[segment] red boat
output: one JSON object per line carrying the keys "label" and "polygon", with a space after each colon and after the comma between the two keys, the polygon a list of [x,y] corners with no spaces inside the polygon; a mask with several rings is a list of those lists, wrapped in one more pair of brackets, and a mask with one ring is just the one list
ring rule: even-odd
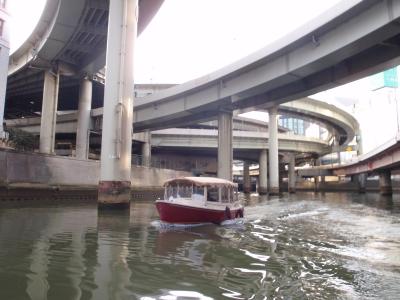
{"label": "red boat", "polygon": [[244,208],[238,200],[237,184],[227,180],[210,177],[183,177],[169,180],[164,183],[165,191],[164,196],[164,200],[157,200],[156,205],[161,221],[169,223],[184,224],[192,224],[211,223],[220,224],[224,221],[243,217]]}

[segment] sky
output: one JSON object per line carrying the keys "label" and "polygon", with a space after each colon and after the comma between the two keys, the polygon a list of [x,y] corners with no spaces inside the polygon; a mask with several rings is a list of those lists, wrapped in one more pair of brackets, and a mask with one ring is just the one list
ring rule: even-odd
{"label": "sky", "polygon": [[[182,83],[210,73],[250,54],[282,37],[337,4],[341,0],[268,0],[165,0],[160,10],[145,30],[138,38],[135,50],[135,83]],[[339,106],[356,116],[360,123],[365,137],[365,149],[369,150],[388,139],[397,132],[399,117],[397,100],[400,99],[400,95],[397,90],[385,90],[377,92],[370,92],[370,82],[367,78],[311,96],[315,98]],[[8,6],[12,15],[11,26],[11,50],[12,52],[31,34],[44,6],[46,0],[10,0]],[[375,123],[370,121],[375,111],[386,118],[379,117],[379,122]],[[250,115],[256,118],[267,120],[267,116],[263,113]],[[382,133],[381,127],[390,128]]]}

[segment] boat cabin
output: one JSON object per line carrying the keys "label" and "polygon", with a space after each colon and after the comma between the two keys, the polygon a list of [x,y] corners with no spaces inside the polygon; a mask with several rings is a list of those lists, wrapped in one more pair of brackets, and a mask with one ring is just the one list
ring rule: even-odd
{"label": "boat cabin", "polygon": [[238,185],[230,181],[218,178],[208,177],[184,177],[182,178],[172,179],[164,183],[165,190],[164,199],[166,201],[172,201],[180,199],[190,200],[202,202],[232,203],[238,201]]}

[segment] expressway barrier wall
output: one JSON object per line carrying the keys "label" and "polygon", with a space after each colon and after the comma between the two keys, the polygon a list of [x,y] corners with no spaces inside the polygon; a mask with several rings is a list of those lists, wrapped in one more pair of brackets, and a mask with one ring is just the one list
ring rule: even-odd
{"label": "expressway barrier wall", "polygon": [[[359,190],[357,183],[349,181],[333,181],[329,182],[319,182],[317,190],[319,192],[358,192]],[[315,191],[315,186],[314,182],[310,181],[298,181],[296,184],[296,190],[301,191]],[[366,192],[379,192],[379,179],[368,179],[366,183]],[[400,192],[400,181],[392,178],[392,188],[394,192]],[[282,191],[287,192],[287,184],[285,181],[282,186]]]}

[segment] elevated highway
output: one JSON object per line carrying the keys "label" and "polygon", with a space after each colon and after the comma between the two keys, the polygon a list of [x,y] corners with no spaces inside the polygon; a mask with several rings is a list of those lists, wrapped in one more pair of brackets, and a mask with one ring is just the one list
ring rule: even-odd
{"label": "elevated highway", "polygon": [[[332,135],[339,131],[341,136],[346,142],[344,145],[351,141],[358,132],[358,122],[349,114],[344,111],[333,106],[320,101],[308,98],[298,100],[280,105],[279,110],[280,114],[303,118],[311,122],[327,128]],[[202,148],[217,147],[217,130],[208,130],[184,129],[171,129],[152,131],[152,145],[156,146],[173,147],[185,147]],[[234,148],[253,150],[267,149],[268,139],[267,127],[268,123],[244,118],[234,117],[234,132]],[[326,141],[318,139],[308,138],[299,135],[279,134],[279,149],[283,151],[292,151],[298,153],[313,153],[316,155],[322,155],[332,151],[331,145]],[[58,115],[56,133],[66,133],[75,134],[77,126],[77,112],[73,112],[65,114]],[[40,132],[40,117],[32,118],[16,119],[7,121],[7,126],[19,128],[37,134]],[[102,122],[102,108],[92,110],[92,125],[91,130],[100,131]],[[217,122],[202,123],[203,127],[218,128]],[[190,123],[187,127],[195,127],[196,124]],[[259,159],[252,155],[254,160]],[[204,142],[200,141],[204,138]],[[210,139],[210,142],[205,140]]]}
{"label": "elevated highway", "polygon": [[173,127],[191,120],[201,121],[205,118],[216,118],[220,110],[254,108],[261,107],[266,108],[296,99],[355,80],[399,64],[400,27],[398,25],[400,14],[400,1],[378,1],[370,0],[364,1],[352,0],[342,2],[333,8],[291,34],[229,66],[208,75],[137,100],[135,113],[136,127],[140,130],[150,127]]}
{"label": "elevated highway", "polygon": [[[210,149],[217,149],[218,145],[218,130],[206,129],[193,129],[177,128],[175,129],[165,129],[152,132],[151,141],[153,147],[164,149],[172,149],[201,150],[205,152]],[[235,130],[233,133],[233,139],[234,159],[258,162],[260,150],[269,149],[268,137],[268,132],[252,131],[245,131]],[[279,150],[283,152],[291,152],[295,153],[319,156],[330,152],[330,147],[328,142],[319,139],[301,136],[293,134],[282,133],[278,134],[279,142]]]}
{"label": "elevated highway", "polygon": [[[227,67],[205,76],[136,100],[135,107],[135,131],[151,130],[181,126],[183,124],[216,119],[220,110],[253,109],[264,109],[354,80],[397,64],[400,48],[395,46],[400,43],[398,22],[400,15],[400,3],[396,1],[361,0],[348,0],[342,2],[306,25],[299,28],[291,34]],[[107,1],[83,1],[73,0],[74,5],[69,1],[47,1],[45,10],[39,24],[27,42],[11,56],[7,93],[8,103],[23,103],[34,111],[40,111],[40,100],[43,88],[43,75],[38,69],[57,66],[63,74],[74,76],[62,77],[60,85],[59,102],[60,109],[76,109],[79,85],[76,75],[93,74],[105,65],[104,57],[106,36]],[[140,1],[139,31],[143,29],[162,3],[160,0]],[[93,99],[101,108],[103,94],[101,85],[95,85]],[[339,135],[345,137],[340,139],[340,144],[345,144],[352,139],[351,135],[342,131]],[[331,108],[327,106],[325,110],[329,114]],[[100,116],[101,110],[93,112]],[[32,99],[40,99],[32,104]]]}
{"label": "elevated highway", "polygon": [[360,156],[348,163],[338,166],[332,168],[333,174],[339,176],[348,176],[360,174],[365,173],[374,174],[378,174],[385,171],[389,170],[393,170],[400,169],[400,134],[390,140],[384,144],[378,147],[372,151]]}
{"label": "elevated highway", "polygon": [[[64,76],[60,84],[60,97],[63,98],[71,89],[79,87],[79,77],[86,75],[94,75],[105,66],[105,57],[107,38],[107,28],[109,4],[109,0],[47,0],[44,10],[38,24],[29,38],[10,56],[7,89],[7,95],[8,101],[23,101],[23,97],[35,98],[35,94],[40,100],[43,89],[43,71],[48,69],[58,71]],[[139,0],[139,6],[138,35],[142,32],[161,6],[164,0]]]}
{"label": "elevated highway", "polygon": [[[338,165],[339,164],[332,165],[320,166],[304,169],[298,169],[298,176],[320,178],[318,177],[324,178],[324,176],[342,176],[351,177],[353,181],[357,184],[360,192],[365,192],[367,176],[379,176],[379,187],[381,194],[392,194],[392,185],[391,176],[394,171],[398,171],[400,168],[400,132],[395,137],[371,151],[365,154],[361,155],[347,163]],[[317,178],[316,184],[318,184],[318,180]]]}

